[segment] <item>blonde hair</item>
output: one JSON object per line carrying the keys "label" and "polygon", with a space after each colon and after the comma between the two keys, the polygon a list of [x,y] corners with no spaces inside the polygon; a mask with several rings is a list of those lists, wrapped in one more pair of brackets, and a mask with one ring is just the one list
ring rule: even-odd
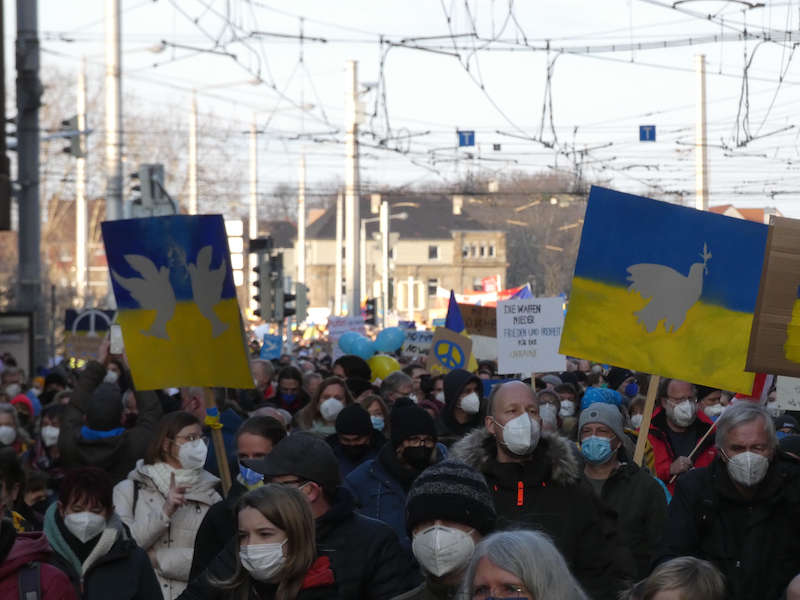
{"label": "blonde hair", "polygon": [[[237,502],[236,515],[246,508],[255,509],[275,526],[286,534],[285,561],[277,575],[278,583],[275,600],[295,600],[300,590],[304,577],[313,564],[316,557],[316,551],[314,522],[308,501],[298,489],[276,484],[268,484],[246,494]],[[238,558],[240,547],[237,535],[236,550],[237,562],[235,571],[230,578],[223,580],[208,578],[211,585],[218,588],[232,591],[231,597],[245,600],[249,598],[251,586],[251,579]]]}
{"label": "blonde hair", "polygon": [[642,582],[636,586],[635,598],[642,600],[652,600],[659,591],[679,591],[681,599],[688,600],[699,598],[706,600],[724,600],[726,596],[725,580],[720,572],[714,565],[707,561],[688,556],[684,556],[670,560],[660,565]]}
{"label": "blonde hair", "polygon": [[329,386],[338,385],[342,387],[344,391],[344,400],[343,404],[346,406],[353,404],[354,400],[346,384],[345,380],[337,376],[332,376],[322,380],[312,400],[295,414],[294,419],[299,428],[306,430],[311,429],[315,420],[322,420],[322,416],[319,408],[323,393]]}

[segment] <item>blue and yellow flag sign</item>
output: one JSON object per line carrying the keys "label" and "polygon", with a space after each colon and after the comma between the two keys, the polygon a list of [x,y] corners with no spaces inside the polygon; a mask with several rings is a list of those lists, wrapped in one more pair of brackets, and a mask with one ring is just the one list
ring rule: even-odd
{"label": "blue and yellow flag sign", "polygon": [[118,308],[117,319],[122,328],[126,353],[136,387],[142,390],[182,386],[221,386],[237,388],[253,387],[246,351],[222,215],[199,216],[172,216],[103,222],[102,230],[110,273]]}
{"label": "blue and yellow flag sign", "polygon": [[560,353],[738,392],[751,393],[754,375],[745,371],[748,344],[757,296],[767,235],[767,226],[592,186],[588,204],[560,348]]}

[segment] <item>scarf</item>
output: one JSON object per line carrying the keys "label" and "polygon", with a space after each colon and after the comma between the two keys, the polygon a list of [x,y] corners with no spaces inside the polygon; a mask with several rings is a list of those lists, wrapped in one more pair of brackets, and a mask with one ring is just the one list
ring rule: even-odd
{"label": "scarf", "polygon": [[50,545],[79,576],[84,577],[90,568],[96,563],[98,559],[108,554],[121,532],[121,523],[115,514],[111,517],[102,533],[97,537],[93,547],[85,560],[81,561],[71,547],[61,530],[57,521],[57,503],[53,502],[45,515],[44,526],[44,532]]}
{"label": "scarf", "polygon": [[399,462],[395,449],[391,443],[386,443],[380,451],[378,455],[378,460],[388,473],[392,477],[397,481],[406,492],[410,489],[411,485],[421,472]]}
{"label": "scarf", "polygon": [[192,469],[177,469],[164,462],[160,462],[150,465],[143,464],[139,465],[139,471],[144,475],[149,477],[160,493],[165,497],[168,495],[170,486],[171,476],[173,473],[175,477],[175,484],[180,487],[193,488],[199,481],[202,468]]}

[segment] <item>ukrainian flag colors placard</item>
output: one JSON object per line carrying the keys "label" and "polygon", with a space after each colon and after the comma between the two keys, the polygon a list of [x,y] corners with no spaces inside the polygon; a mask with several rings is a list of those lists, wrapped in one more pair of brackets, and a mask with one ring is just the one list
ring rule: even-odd
{"label": "ukrainian flag colors placard", "polygon": [[113,289],[118,307],[117,319],[122,328],[126,353],[136,387],[142,390],[184,386],[215,386],[239,388],[253,387],[244,340],[241,319],[233,279],[224,221],[221,215],[198,216],[171,216],[103,222],[102,230]]}
{"label": "ukrainian flag colors placard", "polygon": [[597,187],[591,188],[560,348],[560,353],[738,392],[751,393],[754,375],[744,370],[767,236],[767,226]]}

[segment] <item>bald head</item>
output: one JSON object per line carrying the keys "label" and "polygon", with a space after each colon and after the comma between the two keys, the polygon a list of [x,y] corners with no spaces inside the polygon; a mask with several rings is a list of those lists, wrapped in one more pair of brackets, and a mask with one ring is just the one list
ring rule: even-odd
{"label": "bald head", "polygon": [[272,364],[267,361],[259,359],[251,360],[251,369],[257,390],[258,389],[262,391],[269,387],[274,371]]}
{"label": "bald head", "polygon": [[538,416],[538,402],[531,387],[520,381],[512,381],[495,387],[492,392],[488,401],[487,415],[499,421],[511,405],[518,406],[520,409],[517,414],[524,412],[535,412]]}

